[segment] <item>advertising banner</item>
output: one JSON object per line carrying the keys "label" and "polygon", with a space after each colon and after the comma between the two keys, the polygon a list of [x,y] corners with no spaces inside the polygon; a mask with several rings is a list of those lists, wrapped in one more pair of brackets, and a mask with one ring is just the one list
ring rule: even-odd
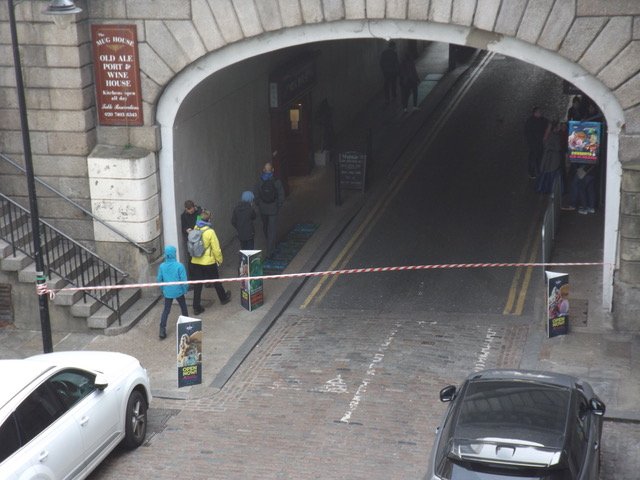
{"label": "advertising banner", "polygon": [[140,81],[138,47],[136,31],[136,25],[103,25],[93,24],[91,28],[94,62],[94,68],[98,116],[99,125],[124,125],[139,126],[144,125]]}
{"label": "advertising banner", "polygon": [[547,308],[546,313],[547,317],[546,321],[548,338],[556,336],[567,334],[569,321],[569,274],[545,271],[547,282]]}
{"label": "advertising banner", "polygon": [[203,336],[201,320],[183,316],[181,315],[178,319],[176,327],[177,339],[177,359],[178,381],[178,388],[200,384],[202,383],[202,344]]}
{"label": "advertising banner", "polygon": [[598,163],[601,140],[601,123],[597,122],[568,121],[568,154],[569,160],[573,163],[580,163],[594,165]]}
{"label": "advertising banner", "polygon": [[[254,310],[263,305],[264,300],[263,289],[263,281],[260,279],[252,280],[248,279],[241,282],[241,303],[243,307],[250,311]],[[240,250],[240,259],[239,276],[244,277],[261,276],[263,273],[263,266],[260,250]]]}

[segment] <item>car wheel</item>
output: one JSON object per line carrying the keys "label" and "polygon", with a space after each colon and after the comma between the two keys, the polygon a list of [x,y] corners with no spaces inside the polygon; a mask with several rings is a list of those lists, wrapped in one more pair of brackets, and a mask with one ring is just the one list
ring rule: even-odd
{"label": "car wheel", "polygon": [[129,397],[125,414],[125,434],[124,445],[128,448],[137,448],[142,444],[146,436],[147,424],[147,402],[143,395],[138,391],[134,390]]}

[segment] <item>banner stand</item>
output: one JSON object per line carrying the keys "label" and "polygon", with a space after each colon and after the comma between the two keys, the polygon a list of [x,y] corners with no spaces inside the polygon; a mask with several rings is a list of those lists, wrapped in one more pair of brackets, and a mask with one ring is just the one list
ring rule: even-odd
{"label": "banner stand", "polygon": [[561,273],[545,271],[547,282],[547,287],[546,291],[547,295],[546,326],[548,338],[567,334],[569,329],[569,275],[565,273]]}
{"label": "banner stand", "polygon": [[177,355],[177,366],[178,388],[201,384],[202,382],[202,343],[203,339],[202,324],[202,320],[180,315],[176,325]]}
{"label": "banner stand", "polygon": [[251,280],[250,277],[263,275],[263,265],[261,255],[261,250],[239,250],[240,258],[239,277],[248,277],[248,280],[243,280],[240,285],[241,289],[240,297],[242,306],[250,312],[263,305],[264,301],[263,283],[262,279]]}

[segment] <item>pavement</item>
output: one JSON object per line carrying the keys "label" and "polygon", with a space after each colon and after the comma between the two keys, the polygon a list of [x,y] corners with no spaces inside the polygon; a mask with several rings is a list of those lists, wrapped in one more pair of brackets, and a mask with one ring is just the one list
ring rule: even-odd
{"label": "pavement", "polygon": [[[283,236],[299,223],[317,225],[317,229],[286,267],[284,273],[314,271],[340,234],[366,205],[367,199],[376,188],[383,188],[385,173],[391,172],[404,145],[417,131],[425,117],[431,114],[468,67],[464,65],[448,71],[447,45],[430,44],[417,64],[418,71],[424,80],[420,87],[420,110],[404,114],[398,104],[385,105],[382,98],[373,98],[353,122],[357,127],[339,136],[336,149],[362,149],[368,131],[373,137],[371,184],[368,193],[344,192],[340,207],[335,202],[333,165],[317,166],[309,176],[291,179],[291,191],[280,215],[279,235]],[[220,306],[213,289],[203,289],[205,312],[199,315],[203,322],[203,383],[196,386],[177,388],[175,325],[169,325],[169,337],[163,341],[158,340],[158,326],[163,302],[158,302],[132,329],[114,336],[85,333],[53,333],[54,351],[83,349],[120,351],[137,357],[150,373],[154,397],[172,399],[196,399],[217,394],[301,289],[305,279],[267,280],[264,285],[264,305],[250,313],[239,304],[239,283],[225,285],[233,294],[232,303]],[[537,328],[532,328],[526,343],[521,368],[574,374],[590,382],[607,405],[606,419],[610,421],[640,422],[636,401],[640,393],[640,370],[635,367],[640,349],[638,334],[615,332],[610,315],[602,309],[602,267],[568,267],[561,271],[569,273],[571,290],[570,331],[565,335],[547,339],[544,323],[544,288],[541,272],[534,317],[541,319]],[[551,261],[588,262],[602,259],[604,214],[600,209],[595,215],[581,215],[562,211]],[[40,331],[23,330],[6,324],[0,330],[0,358],[20,358],[43,352]],[[221,272],[221,278],[236,277],[236,241],[224,248],[226,261]],[[265,245],[257,221],[257,246]],[[174,304],[172,318],[177,319],[179,308]],[[187,298],[191,310],[191,292]]]}

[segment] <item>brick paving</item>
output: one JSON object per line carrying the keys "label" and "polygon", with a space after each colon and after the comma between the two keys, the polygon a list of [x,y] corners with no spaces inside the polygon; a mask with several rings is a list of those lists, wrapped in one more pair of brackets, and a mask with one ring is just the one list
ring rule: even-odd
{"label": "brick paving", "polygon": [[[164,430],[153,435],[144,447],[133,453],[116,452],[91,476],[95,479],[144,478],[265,478],[270,479],[333,478],[422,478],[435,429],[445,409],[438,399],[439,389],[450,383],[457,383],[469,372],[469,366],[481,362],[483,368],[517,366],[524,344],[528,327],[504,322],[487,324],[465,320],[452,324],[425,317],[411,318],[390,315],[341,312],[337,314],[292,314],[281,318],[223,389],[218,393],[187,401],[156,399],[151,415],[158,409],[166,421]],[[166,418],[173,409],[180,409],[179,415]]]}
{"label": "brick paving", "polygon": [[600,478],[603,480],[637,480],[640,476],[640,423],[628,422],[619,422],[607,421],[606,416],[603,431],[601,461],[601,473]]}

